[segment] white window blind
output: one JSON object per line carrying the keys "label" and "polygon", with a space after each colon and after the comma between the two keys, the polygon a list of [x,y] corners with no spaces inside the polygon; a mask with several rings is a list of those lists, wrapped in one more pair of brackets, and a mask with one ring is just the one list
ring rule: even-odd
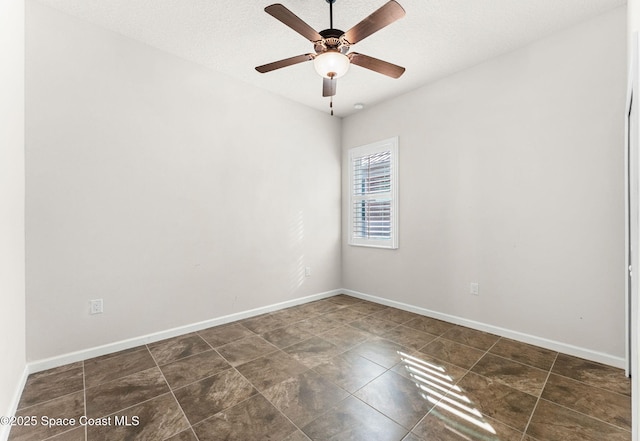
{"label": "white window blind", "polygon": [[354,245],[390,248],[397,248],[398,227],[397,226],[397,137],[381,142],[354,148],[349,151],[350,202],[349,213],[349,244]]}

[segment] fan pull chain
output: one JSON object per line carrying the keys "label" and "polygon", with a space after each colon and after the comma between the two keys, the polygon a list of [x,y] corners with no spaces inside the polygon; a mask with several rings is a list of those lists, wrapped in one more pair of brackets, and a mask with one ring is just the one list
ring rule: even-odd
{"label": "fan pull chain", "polygon": [[334,115],[333,106],[333,96],[331,96],[330,99],[330,115],[332,116]]}

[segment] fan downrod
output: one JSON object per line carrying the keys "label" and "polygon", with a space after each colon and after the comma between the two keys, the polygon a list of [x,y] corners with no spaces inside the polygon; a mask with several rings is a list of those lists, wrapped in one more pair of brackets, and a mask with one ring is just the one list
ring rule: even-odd
{"label": "fan downrod", "polygon": [[329,3],[330,9],[330,28],[333,28],[333,4],[337,1],[335,0],[326,0],[327,3]]}

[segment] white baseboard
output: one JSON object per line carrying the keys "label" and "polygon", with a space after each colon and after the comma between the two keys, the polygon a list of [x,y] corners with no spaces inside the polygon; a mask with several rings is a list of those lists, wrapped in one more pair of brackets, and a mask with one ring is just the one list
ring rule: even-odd
{"label": "white baseboard", "polygon": [[619,357],[556,341],[475,321],[395,301],[343,288],[342,292],[348,295],[358,298],[412,312],[422,315],[493,334],[563,353],[623,369],[627,366],[624,357]]}
{"label": "white baseboard", "polygon": [[235,321],[333,296],[342,293],[358,298],[408,311],[486,332],[530,344],[623,369],[626,363],[624,358],[611,355],[532,335],[427,309],[347,289],[337,289],[308,296],[216,318],[137,337],[33,362],[27,363],[27,374],[38,372],[71,363],[131,348]]}
{"label": "white baseboard", "polygon": [[[12,416],[16,413],[21,396],[27,380],[29,374],[28,365],[23,369],[22,375],[15,389],[10,402],[10,407],[7,411],[7,413],[0,416]],[[0,424],[0,441],[7,441],[10,433],[11,427],[10,425],[4,425]]]}
{"label": "white baseboard", "polygon": [[83,350],[78,351],[28,363],[27,368],[29,374],[100,356],[178,336],[212,327],[274,311],[334,296],[343,292],[340,288],[304,297],[236,313],[162,331]]}
{"label": "white baseboard", "polygon": [[[189,333],[293,306],[299,305],[343,293],[358,298],[412,312],[425,316],[434,318],[530,344],[623,369],[626,363],[624,358],[572,345],[455,316],[347,289],[337,289],[304,297],[219,317],[204,321],[108,344],[29,363],[25,367],[22,377],[14,393],[8,415],[14,415],[29,374],[53,368],[67,364],[115,352]],[[0,426],[0,441],[8,441],[10,426]]]}

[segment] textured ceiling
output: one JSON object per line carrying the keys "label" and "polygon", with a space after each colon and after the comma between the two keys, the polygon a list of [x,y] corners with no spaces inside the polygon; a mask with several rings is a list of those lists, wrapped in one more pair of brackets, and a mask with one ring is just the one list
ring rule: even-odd
{"label": "textured ceiling", "polygon": [[[398,0],[406,11],[405,17],[358,43],[352,50],[406,67],[406,73],[399,79],[392,79],[353,65],[346,75],[339,79],[334,104],[336,115],[345,116],[354,112],[353,103],[363,103],[369,106],[411,90],[442,77],[527,44],[556,31],[625,4],[626,0]],[[254,71],[255,66],[314,51],[311,43],[263,11],[264,7],[278,0],[240,1],[230,0],[38,0],[44,4],[116,32],[314,108],[328,112],[328,99],[321,96],[322,80],[315,72],[311,61],[264,74]],[[345,31],[384,4],[387,0],[337,0],[334,6],[334,27]],[[279,0],[288,8],[318,31],[329,27],[329,7],[326,0]]]}

